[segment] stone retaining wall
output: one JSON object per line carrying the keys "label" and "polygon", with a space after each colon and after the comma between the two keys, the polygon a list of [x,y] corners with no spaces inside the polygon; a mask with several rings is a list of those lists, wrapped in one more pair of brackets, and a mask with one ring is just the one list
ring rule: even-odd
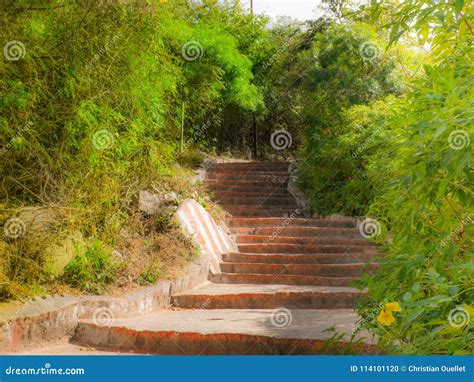
{"label": "stone retaining wall", "polygon": [[184,276],[170,281],[161,281],[154,285],[131,293],[122,297],[98,296],[53,296],[21,304],[16,302],[0,304],[0,354],[6,354],[26,349],[46,342],[71,337],[80,319],[92,319],[103,326],[115,318],[136,317],[143,316],[159,309],[165,309],[170,307],[171,294],[178,293],[191,289],[207,281],[210,269],[216,271],[215,265],[222,253],[230,249],[232,244],[222,228],[218,226],[206,211],[196,201],[188,199],[178,208],[178,217],[183,229],[192,234],[201,248],[200,257],[188,265],[184,272]]}

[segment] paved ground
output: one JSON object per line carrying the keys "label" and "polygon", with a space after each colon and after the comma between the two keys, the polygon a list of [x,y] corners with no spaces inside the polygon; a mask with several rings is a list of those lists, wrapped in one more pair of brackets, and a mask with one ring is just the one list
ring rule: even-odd
{"label": "paved ground", "polygon": [[[257,335],[273,337],[303,339],[325,339],[330,338],[330,334],[323,331],[333,324],[339,332],[350,335],[355,327],[354,323],[358,317],[351,309],[325,310],[312,310],[306,309],[290,311],[291,315],[284,310],[260,309],[212,309],[190,311],[189,310],[161,311],[136,320],[126,319],[115,319],[111,327],[118,327],[133,331],[142,332],[150,331],[157,332],[175,331],[205,334],[214,334],[219,333]],[[85,320],[81,322],[88,325],[94,325],[93,320]]]}
{"label": "paved ground", "polygon": [[127,355],[127,353],[114,352],[110,351],[101,351],[96,349],[92,347],[83,346],[71,343],[66,339],[48,344],[45,346],[40,346],[29,349],[27,351],[23,351],[16,353],[12,353],[15,355],[122,355]]}
{"label": "paved ground", "polygon": [[[75,341],[88,344],[100,349],[111,349],[138,353],[153,354],[200,355],[267,354],[330,354],[339,353],[344,346],[348,346],[349,339],[355,326],[356,315],[351,309],[325,310],[290,310],[282,309],[222,309],[161,311],[136,320],[124,319],[116,319],[111,326],[100,327],[92,320],[83,320],[76,331]],[[374,353],[374,347],[369,345],[359,346],[353,344],[353,352]],[[339,335],[345,334],[344,338],[333,339],[334,332],[326,330],[332,325]],[[373,342],[368,338],[363,341],[368,345]],[[361,333],[357,338],[361,338],[365,333]]]}
{"label": "paved ground", "polygon": [[224,284],[206,283],[192,290],[178,294],[176,296],[187,295],[200,295],[204,294],[209,295],[223,295],[227,294],[230,295],[246,293],[262,293],[269,294],[277,292],[318,292],[322,293],[341,292],[352,292],[357,293],[361,292],[357,288],[343,287],[311,286],[281,285],[272,285],[232,284]]}

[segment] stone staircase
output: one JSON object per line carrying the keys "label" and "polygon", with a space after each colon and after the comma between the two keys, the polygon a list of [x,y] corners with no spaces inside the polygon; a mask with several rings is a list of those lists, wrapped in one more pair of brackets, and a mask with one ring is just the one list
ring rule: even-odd
{"label": "stone staircase", "polygon": [[[80,322],[74,339],[78,342],[115,350],[155,354],[314,354],[339,352],[355,328],[357,317],[353,309],[356,300],[363,292],[350,287],[351,281],[364,273],[377,268],[376,258],[380,255],[379,248],[361,237],[353,219],[305,219],[296,199],[288,191],[289,163],[233,162],[216,164],[207,174],[206,184],[215,199],[229,214],[227,224],[239,251],[224,254],[219,273],[210,276],[209,282],[192,290],[172,296],[173,310],[161,311],[136,319],[116,319],[111,326],[99,327],[91,319]],[[354,347],[357,353],[373,352],[375,348],[369,338]],[[331,327],[347,335],[346,340],[334,340],[331,333],[326,330]]]}

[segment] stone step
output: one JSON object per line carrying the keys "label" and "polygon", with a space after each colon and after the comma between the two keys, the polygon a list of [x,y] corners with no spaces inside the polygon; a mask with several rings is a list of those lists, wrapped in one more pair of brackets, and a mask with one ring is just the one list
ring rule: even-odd
{"label": "stone step", "polygon": [[316,286],[330,286],[345,287],[350,286],[351,283],[356,277],[333,277],[317,276],[295,275],[254,274],[219,273],[210,276],[210,281],[217,283],[232,284],[272,284]]}
{"label": "stone step", "polygon": [[226,180],[208,179],[204,179],[204,184],[209,186],[216,185],[220,186],[221,188],[225,187],[231,189],[238,187],[256,187],[268,189],[287,188],[287,182],[277,182],[253,180]]}
{"label": "stone step", "polygon": [[238,252],[223,254],[222,257],[225,262],[258,263],[289,264],[339,264],[373,262],[378,261],[383,254],[377,253],[350,253],[314,254],[290,254],[252,253],[245,253]]}
{"label": "stone step", "polygon": [[214,180],[249,181],[257,181],[275,183],[281,184],[284,183],[288,183],[289,179],[289,175],[285,173],[276,172],[270,173],[242,172],[212,172],[206,174],[206,180]]}
{"label": "stone step", "polygon": [[223,284],[206,283],[192,290],[172,296],[172,304],[177,307],[187,309],[272,309],[280,307],[291,309],[341,309],[354,307],[356,299],[365,294],[365,291],[360,291],[354,288],[340,287],[322,287],[304,286],[268,285]]}
{"label": "stone step", "polygon": [[37,345],[24,349],[19,352],[9,353],[9,355],[17,356],[21,355],[36,356],[43,355],[52,356],[50,355],[59,356],[85,356],[100,355],[98,356],[113,355],[117,356],[124,355],[130,355],[131,353],[127,351],[121,352],[110,350],[108,351],[95,349],[92,345],[82,346],[77,344],[71,343],[69,338],[66,337],[59,340],[52,340],[45,343],[40,343]]}
{"label": "stone step", "polygon": [[278,208],[267,206],[261,206],[249,205],[245,206],[239,205],[235,206],[231,205],[223,205],[223,209],[233,216],[236,217],[260,217],[264,216],[269,217],[283,218],[291,216],[301,216],[305,213],[297,207],[293,208],[289,206],[286,208]]}
{"label": "stone step", "polygon": [[294,218],[287,218],[283,217],[279,218],[257,217],[255,218],[235,217],[225,220],[229,227],[269,227],[273,228],[284,227],[307,227],[330,228],[340,227],[343,228],[354,228],[355,224],[352,220],[340,219],[335,220],[327,219],[308,219],[296,217]]}
{"label": "stone step", "polygon": [[245,169],[215,169],[217,170],[213,170],[206,172],[207,176],[209,174],[220,174],[224,175],[229,174],[239,174],[241,175],[250,174],[266,176],[270,175],[285,176],[289,176],[290,174],[289,172],[285,171],[278,171],[280,170],[275,171],[270,169],[268,170],[252,170],[248,171]]}
{"label": "stone step", "polygon": [[286,196],[290,195],[285,184],[280,187],[269,187],[247,186],[232,186],[215,184],[213,185],[208,185],[206,186],[209,193],[216,195],[242,195],[247,196],[255,195],[264,197],[265,196]]}
{"label": "stone step", "polygon": [[213,199],[218,200],[225,198],[270,198],[278,200],[281,199],[293,198],[293,196],[287,192],[268,193],[259,191],[260,192],[250,192],[246,190],[244,191],[232,191],[220,190],[216,192],[210,192]]}
{"label": "stone step", "polygon": [[216,163],[212,165],[209,171],[224,171],[235,170],[258,171],[289,171],[290,163],[286,162],[234,162],[230,163]]}
{"label": "stone step", "polygon": [[317,237],[320,238],[362,238],[357,228],[333,228],[327,227],[323,228],[317,227],[302,227],[280,226],[274,227],[234,227],[230,228],[230,232],[234,235],[249,235],[272,236],[278,235],[278,237],[282,236],[286,237],[309,238]]}
{"label": "stone step", "polygon": [[[148,354],[189,355],[215,355],[312,354],[338,354],[355,328],[355,323],[358,319],[356,313],[350,309],[324,310],[298,309],[290,310],[282,309],[223,309],[191,311],[187,310],[175,311],[159,311],[148,316],[137,318],[116,318],[107,326],[100,326],[92,320],[81,320],[78,324],[72,342],[86,346],[91,346],[97,349],[113,349],[117,351]],[[365,339],[365,343],[354,344],[353,353],[368,354],[377,352],[374,342]],[[327,342],[333,335],[326,330],[334,325],[337,332],[347,335],[345,339]],[[355,339],[370,338],[366,332],[361,332]]]}
{"label": "stone step", "polygon": [[273,253],[302,254],[313,254],[336,253],[374,253],[375,249],[374,245],[311,245],[289,244],[275,244],[271,243],[269,244],[239,244],[238,248],[240,252],[251,253]]}
{"label": "stone step", "polygon": [[298,206],[296,199],[291,196],[284,197],[274,197],[270,195],[266,196],[243,196],[239,197],[224,195],[224,196],[212,198],[222,205],[242,205],[246,206],[251,205],[259,205],[272,206],[280,208],[285,208],[290,207],[297,208]]}
{"label": "stone step", "polygon": [[337,277],[354,277],[361,276],[369,271],[377,268],[377,264],[354,263],[338,264],[281,264],[259,263],[224,262],[219,265],[223,273],[258,274],[283,275],[297,275],[314,276]]}
{"label": "stone step", "polygon": [[296,237],[272,235],[236,235],[234,239],[237,244],[260,244],[264,245],[273,244],[288,244],[311,245],[327,245],[350,246],[370,246],[377,247],[377,245],[363,238],[354,239],[348,238],[321,238],[316,236],[314,237]]}

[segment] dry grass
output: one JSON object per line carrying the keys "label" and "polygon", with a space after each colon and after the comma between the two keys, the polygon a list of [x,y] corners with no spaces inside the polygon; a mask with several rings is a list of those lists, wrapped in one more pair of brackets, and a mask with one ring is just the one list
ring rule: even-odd
{"label": "dry grass", "polygon": [[117,285],[121,287],[147,283],[140,278],[150,269],[156,272],[157,279],[168,279],[179,276],[187,263],[195,258],[198,254],[198,250],[190,238],[186,237],[180,228],[173,223],[171,218],[155,217],[147,217],[142,214],[138,213],[131,217],[129,225],[121,230],[117,248],[119,260],[124,266],[119,276]]}

